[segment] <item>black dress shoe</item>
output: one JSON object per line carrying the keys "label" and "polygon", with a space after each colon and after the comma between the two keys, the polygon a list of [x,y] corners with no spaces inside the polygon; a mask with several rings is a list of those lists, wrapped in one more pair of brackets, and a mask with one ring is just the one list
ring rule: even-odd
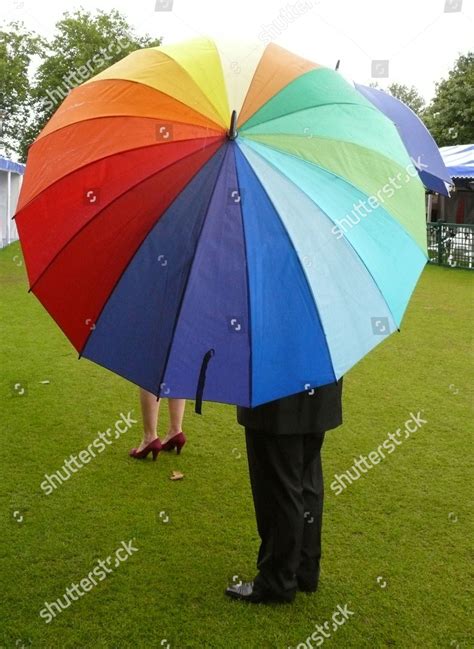
{"label": "black dress shoe", "polygon": [[230,586],[225,590],[225,594],[230,598],[254,603],[289,603],[293,601],[295,596],[293,593],[287,597],[277,595],[269,591],[254,587],[254,582],[246,582],[238,584],[234,584]]}

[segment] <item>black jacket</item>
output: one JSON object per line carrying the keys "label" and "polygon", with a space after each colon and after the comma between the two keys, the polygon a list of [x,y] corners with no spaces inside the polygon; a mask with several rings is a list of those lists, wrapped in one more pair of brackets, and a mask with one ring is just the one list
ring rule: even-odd
{"label": "black jacket", "polygon": [[311,391],[299,393],[251,408],[237,407],[237,417],[238,423],[247,428],[255,429],[272,434],[298,434],[319,433],[336,427],[342,424],[342,378],[337,382],[315,389],[313,395]]}

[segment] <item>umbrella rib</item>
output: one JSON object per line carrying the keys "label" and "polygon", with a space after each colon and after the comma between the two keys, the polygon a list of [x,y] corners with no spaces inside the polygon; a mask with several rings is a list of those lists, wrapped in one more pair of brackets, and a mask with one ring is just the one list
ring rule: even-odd
{"label": "umbrella rib", "polygon": [[[244,96],[242,101],[241,101],[239,113],[237,116],[237,125],[239,116],[245,105],[250,92],[251,87],[256,75],[256,73],[259,67],[268,47],[268,43],[264,49],[261,53],[260,59],[256,63],[252,77],[251,77]],[[260,44],[256,44],[240,61],[241,64],[252,55],[255,51],[261,47]],[[222,52],[218,48],[218,53],[221,59],[221,65],[222,63]],[[227,83],[226,88],[227,90]]]}
{"label": "umbrella rib", "polygon": [[[95,119],[110,117],[130,117],[148,119],[155,119],[159,120],[163,119],[159,117],[121,114],[113,114],[109,115],[97,116],[69,123],[62,126],[49,132],[44,136],[40,133],[38,137],[32,145],[33,146],[38,140],[47,138],[51,134],[56,133],[70,126]],[[123,80],[136,85],[145,86],[168,97],[174,101],[194,111],[201,116],[207,119],[216,126],[216,130],[223,130],[223,126],[203,113],[193,108],[169,94],[158,89],[143,83],[130,80]],[[191,122],[183,122],[168,120],[171,123],[181,124],[195,126],[200,126]],[[100,79],[92,83],[102,83],[112,81],[115,79]]]}
{"label": "umbrella rib", "polygon": [[[163,382],[167,370],[172,347],[179,319],[185,299],[189,281],[194,265],[195,258],[197,253],[209,210],[217,185],[226,157],[228,153],[225,153],[219,167],[213,187],[209,199],[199,233],[197,237],[194,251],[187,276],[184,284],[182,293],[178,307],[176,311],[176,317],[174,322],[169,345],[166,356],[161,376],[158,384],[157,393],[158,397],[161,390],[160,387]],[[225,142],[222,146],[225,146]]]}
{"label": "umbrella rib", "polygon": [[[277,147],[269,145],[259,141],[257,141],[258,144],[271,150],[275,150],[282,154],[309,165],[314,166],[320,169],[334,177],[349,185],[366,197],[368,197],[365,191],[344,177],[312,161],[300,158],[295,155]],[[425,252],[419,245],[407,229],[400,222],[396,220],[390,212],[384,208],[386,212],[394,222],[398,224],[401,229],[412,239],[423,253],[426,256]],[[377,154],[394,164],[399,164],[388,158],[382,154]],[[419,181],[423,188],[423,183],[419,180]],[[308,196],[315,204],[315,201]]]}
{"label": "umbrella rib", "polygon": [[[45,192],[56,184],[62,181],[80,170],[84,169],[89,166],[115,156],[119,155],[151,148],[157,146],[167,146],[167,144],[175,144],[176,141],[168,143],[154,143],[128,149],[123,149],[96,159],[75,168],[69,172],[55,180],[52,184],[45,187],[29,199],[15,215],[13,218],[17,218],[23,211],[28,206]],[[178,140],[178,142],[188,142],[201,139],[208,139],[208,135],[204,135],[201,137],[187,138],[182,140]],[[221,135],[213,135],[209,138],[217,139],[223,136]]]}
{"label": "umbrella rib", "polygon": [[[291,79],[274,94],[270,97],[255,111],[243,122],[240,128],[243,128],[248,121],[253,117],[265,106],[276,97],[276,96],[287,88],[298,79],[302,77],[318,68],[319,67],[314,68],[306,71],[292,79]],[[242,104],[242,110],[246,105],[246,103],[251,91],[253,82],[255,79],[256,74],[260,67],[264,58],[268,48],[271,43],[266,45],[266,46],[262,54],[246,92],[245,98]],[[264,84],[262,91],[264,90],[267,84]],[[320,64],[313,64],[317,66]],[[322,66],[320,66],[323,70]]]}
{"label": "umbrella rib", "polygon": [[369,103],[367,105],[357,102],[331,102],[312,106],[308,106],[268,119],[266,119],[249,127],[245,127],[245,124],[261,110],[275,97],[272,97],[262,106],[239,128],[241,132],[257,126],[269,123],[278,119],[303,112],[307,110],[320,108],[328,106],[337,106],[352,105],[357,106],[381,113],[387,120],[388,118],[377,108]]}
{"label": "umbrella rib", "polygon": [[[151,51],[153,50],[155,54],[158,54],[165,57],[179,67],[189,79],[200,95],[217,116],[222,120],[222,117],[217,109],[206,94],[202,90],[186,69],[175,59],[159,47],[153,47],[151,48],[145,48],[133,51],[129,56],[135,55],[140,52]],[[133,81],[122,77],[109,77],[101,76],[108,70],[105,70],[97,75],[96,74],[95,81],[91,80],[84,83],[93,83],[106,80]],[[148,87],[153,88],[159,92],[163,92],[159,89],[146,83],[136,82]],[[162,93],[166,94],[174,99],[173,95],[168,95],[168,93]],[[122,61],[119,61],[113,65],[115,66]],[[224,82],[224,89],[225,87],[225,79]]]}
{"label": "umbrella rib", "polygon": [[[249,361],[249,406],[252,407],[253,385],[253,366],[252,343],[252,319],[250,293],[250,277],[248,260],[247,243],[246,232],[244,222],[242,206],[240,207],[241,213],[242,229],[244,245],[245,262],[247,286],[247,302],[248,324]],[[237,162],[234,149],[234,156],[235,166],[238,188],[241,187]]]}
{"label": "umbrella rib", "polygon": [[[344,234],[344,240],[352,249],[357,256],[357,257],[363,265],[376,287],[386,305],[388,310],[397,326],[399,331],[399,324],[393,313],[391,308],[386,299],[378,283],[369,269],[366,263],[353,245]],[[276,172],[287,180],[300,191],[306,195],[311,201],[325,216],[332,224],[333,222],[325,210],[323,210],[309,194],[300,187],[290,178],[286,176],[271,162],[267,160],[257,152],[253,150],[265,163],[270,165]],[[344,182],[348,182],[336,174],[331,174]],[[413,240],[405,229],[398,223],[408,237]],[[388,212],[386,213],[395,221]],[[351,183],[347,183],[354,187]],[[320,168],[319,165],[314,165]]]}
{"label": "umbrella rib", "polygon": [[[113,200],[96,213],[93,218],[86,223],[67,241],[65,245],[61,248],[57,252],[30,287],[28,292],[32,292],[35,287],[54,262],[59,256],[77,236],[100,216],[102,212],[130,191],[152,177],[194,155],[197,152],[193,152],[168,165],[167,165],[158,171],[148,175],[130,187],[125,191],[116,196]],[[205,148],[211,146],[211,144],[207,144]]]}
{"label": "umbrella rib", "polygon": [[[222,118],[217,108],[208,96],[204,93],[195,80],[182,64],[168,54],[163,50],[160,53],[167,57],[167,58],[175,63],[186,75],[197,89],[202,96],[220,118]],[[227,88],[226,88],[224,76],[222,68],[222,64],[220,61],[221,65],[221,69],[223,85],[225,93],[227,97]],[[218,49],[213,41],[211,41],[215,48],[218,59],[220,60]],[[215,85],[216,89],[219,86]]]}
{"label": "umbrella rib", "polygon": [[[314,135],[311,139],[318,140],[323,140],[337,144],[347,144],[351,146],[355,146],[370,152],[370,154],[375,154],[384,158],[392,163],[401,166],[400,162],[393,158],[388,157],[386,154],[380,151],[369,147],[363,144],[340,138],[336,139],[322,135]],[[242,134],[242,137],[247,139],[269,147],[270,148],[276,148],[269,144],[267,144],[257,138],[261,136],[265,137],[286,136],[294,138],[307,139],[308,136],[299,134],[289,133],[282,134],[276,133],[267,133],[263,134]],[[306,161],[319,167],[321,166],[308,160]],[[278,150],[283,152],[283,148]]]}
{"label": "umbrella rib", "polygon": [[335,380],[337,380],[331,355],[327,335],[323,325],[323,323],[316,301],[314,294],[312,290],[306,273],[304,269],[300,258],[293,241],[273,201],[269,195],[266,188],[253,168],[244,151],[240,149],[246,160],[255,178],[277,215],[282,228],[291,247],[294,252],[297,262],[305,281],[308,290],[313,299],[314,306],[324,337],[329,358],[331,362],[332,372]]}
{"label": "umbrella rib", "polygon": [[[120,281],[123,276],[138,252],[146,239],[156,224],[156,221],[155,221],[143,238],[132,255],[117,279],[106,300],[105,299],[103,305],[95,320],[95,324],[97,325],[104,310],[113,293],[118,285]],[[81,358],[83,352],[94,330],[91,330],[88,335],[79,353],[79,358]],[[200,171],[203,168],[201,167],[189,180],[183,188],[183,191]],[[175,328],[173,328],[173,331],[170,344],[170,350],[174,334]],[[223,146],[222,144],[216,152],[220,150]],[[176,198],[170,204],[167,209],[171,206]],[[185,289],[187,285],[187,280],[186,282]],[[220,173],[220,167],[219,170]]]}

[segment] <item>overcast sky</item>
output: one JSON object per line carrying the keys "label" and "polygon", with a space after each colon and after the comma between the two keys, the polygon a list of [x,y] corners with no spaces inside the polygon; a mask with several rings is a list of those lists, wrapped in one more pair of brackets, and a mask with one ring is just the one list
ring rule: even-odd
{"label": "overcast sky", "polygon": [[458,55],[474,48],[474,0],[310,0],[291,2],[276,0],[141,0],[101,0],[100,5],[92,0],[65,3],[58,0],[2,0],[0,14],[1,20],[21,19],[29,28],[47,36],[53,35],[55,23],[64,11],[81,7],[93,11],[99,7],[106,11],[115,8],[122,12],[139,34],[148,33],[154,36],[162,36],[167,44],[200,35],[240,38],[247,40],[272,40],[282,46],[323,65],[332,67],[341,59],[340,72],[348,79],[367,84],[375,80],[383,87],[393,82],[415,85],[427,101],[434,95],[434,83],[447,75]]}

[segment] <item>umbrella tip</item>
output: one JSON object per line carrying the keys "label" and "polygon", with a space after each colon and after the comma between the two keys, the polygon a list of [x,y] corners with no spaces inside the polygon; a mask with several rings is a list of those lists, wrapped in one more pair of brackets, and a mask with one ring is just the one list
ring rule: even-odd
{"label": "umbrella tip", "polygon": [[237,114],[235,110],[233,110],[232,113],[230,127],[227,133],[227,136],[229,140],[235,140],[237,137],[238,133],[236,128]]}
{"label": "umbrella tip", "polygon": [[338,60],[335,67],[335,70],[338,71],[340,64],[340,60]]}

